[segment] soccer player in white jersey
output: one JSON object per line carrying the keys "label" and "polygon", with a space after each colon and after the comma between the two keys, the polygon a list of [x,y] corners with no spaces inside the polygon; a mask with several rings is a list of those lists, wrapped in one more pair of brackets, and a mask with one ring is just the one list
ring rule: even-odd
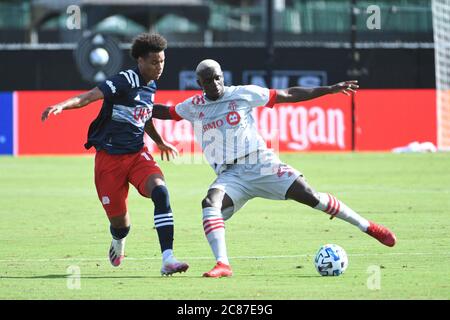
{"label": "soccer player in white jersey", "polygon": [[294,87],[282,90],[271,90],[253,85],[224,87],[223,74],[220,66],[216,61],[208,59],[201,62],[196,69],[198,83],[203,91],[203,95],[194,96],[175,106],[170,107],[155,105],[153,111],[153,117],[161,119],[188,120],[193,124],[196,138],[201,145],[206,158],[217,174],[217,178],[211,185],[202,203],[204,232],[216,259],[216,265],[202,276],[212,278],[231,276],[232,272],[227,255],[225,238],[224,221],[228,219],[249,200],[255,197],[279,200],[291,199],[327,213],[350,223],[387,246],[395,246],[396,236],[385,227],[365,219],[332,195],[314,191],[308,184],[301,173],[288,165],[281,162],[278,158],[267,146],[257,131],[252,114],[252,109],[259,106],[272,107],[277,103],[296,102],[313,99],[328,94],[343,93],[348,95],[359,87],[356,81],[346,81],[330,86],[310,88]]}

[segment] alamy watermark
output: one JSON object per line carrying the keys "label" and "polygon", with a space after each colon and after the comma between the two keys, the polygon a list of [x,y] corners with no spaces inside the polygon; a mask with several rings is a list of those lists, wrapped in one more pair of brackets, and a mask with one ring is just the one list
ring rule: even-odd
{"label": "alamy watermark", "polygon": [[380,266],[376,265],[370,265],[365,272],[369,274],[369,276],[366,283],[369,290],[380,290],[381,288],[381,270]]}
{"label": "alamy watermark", "polygon": [[366,12],[366,13],[371,15],[366,19],[366,25],[369,30],[380,30],[381,28],[381,10],[379,6],[377,5],[371,5],[367,7]]}
{"label": "alamy watermark", "polygon": [[68,5],[66,12],[68,16],[67,15],[66,22],[66,27],[70,30],[77,30],[81,29],[81,10],[79,6],[75,5],[70,5],[69,7]]}
{"label": "alamy watermark", "polygon": [[66,285],[69,290],[77,290],[81,289],[81,270],[79,266],[75,265],[71,265],[66,268],[67,280]]}
{"label": "alamy watermark", "polygon": [[[66,13],[68,16],[66,20],[66,27],[70,30],[77,30],[81,29],[81,8],[77,5],[71,5],[66,8]],[[381,8],[377,5],[371,5],[366,8],[366,13],[370,15],[366,21],[366,25],[369,30],[381,30]],[[359,13],[359,9],[355,8],[356,12]]]}
{"label": "alamy watermark", "polygon": [[[178,150],[180,154],[186,156],[173,159],[173,164],[202,164],[209,163],[218,174],[231,165],[250,165],[261,164],[260,170],[261,175],[268,175],[276,173],[281,174],[279,166],[269,166],[269,164],[278,164],[277,160],[280,148],[280,131],[274,129],[270,138],[266,141],[258,135],[249,137],[243,128],[236,129],[223,129],[223,122],[210,127],[204,125],[199,121],[195,121],[193,127],[193,133],[196,140],[187,139],[179,142],[174,145]],[[266,142],[269,147],[266,151]],[[221,130],[217,129],[221,126]]]}

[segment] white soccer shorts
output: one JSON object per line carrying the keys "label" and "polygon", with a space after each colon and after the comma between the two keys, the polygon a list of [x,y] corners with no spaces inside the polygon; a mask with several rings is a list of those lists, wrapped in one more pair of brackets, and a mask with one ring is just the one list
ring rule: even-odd
{"label": "white soccer shorts", "polygon": [[233,200],[234,207],[223,210],[222,213],[224,220],[228,219],[236,212],[244,206],[248,200],[257,197],[276,200],[286,200],[286,193],[294,181],[303,174],[290,166],[281,162],[273,152],[268,151],[260,151],[254,164],[235,164],[224,166],[224,170],[219,174],[215,181],[211,184],[210,189],[216,188],[223,191]]}

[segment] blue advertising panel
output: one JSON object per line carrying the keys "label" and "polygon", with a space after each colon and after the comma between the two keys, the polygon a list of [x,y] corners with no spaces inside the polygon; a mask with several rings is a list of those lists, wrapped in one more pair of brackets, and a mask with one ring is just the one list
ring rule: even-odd
{"label": "blue advertising panel", "polygon": [[13,124],[13,92],[0,92],[0,155],[13,155],[13,147],[14,143],[13,136],[14,129]]}

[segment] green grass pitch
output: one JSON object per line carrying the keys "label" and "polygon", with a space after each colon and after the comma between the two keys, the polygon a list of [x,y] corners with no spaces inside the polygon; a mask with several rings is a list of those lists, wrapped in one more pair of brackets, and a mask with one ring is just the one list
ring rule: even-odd
{"label": "green grass pitch", "polygon": [[[200,203],[215,175],[207,164],[189,164],[160,163],[167,179],[175,220],[175,254],[190,263],[189,272],[162,278],[159,273],[161,262],[156,232],[153,228],[153,202],[139,196],[135,189],[130,187],[129,206],[132,222],[131,232],[127,240],[126,259],[120,267],[113,268],[106,257],[110,242],[109,225],[95,192],[92,157],[0,157],[0,299],[286,299],[450,299],[450,154],[317,153],[313,154],[283,154],[281,158],[304,173],[308,181],[316,190],[333,194],[365,217],[388,226],[397,234],[398,242],[394,248],[385,247],[356,228],[338,219],[329,220],[327,215],[291,201],[277,201],[253,199],[226,224],[228,250],[234,273],[232,278],[212,279],[201,278],[202,273],[213,267],[214,261],[202,229]],[[324,243],[335,243],[343,247],[349,255],[349,267],[344,275],[337,277],[320,277],[313,267],[313,257],[318,248]]]}

